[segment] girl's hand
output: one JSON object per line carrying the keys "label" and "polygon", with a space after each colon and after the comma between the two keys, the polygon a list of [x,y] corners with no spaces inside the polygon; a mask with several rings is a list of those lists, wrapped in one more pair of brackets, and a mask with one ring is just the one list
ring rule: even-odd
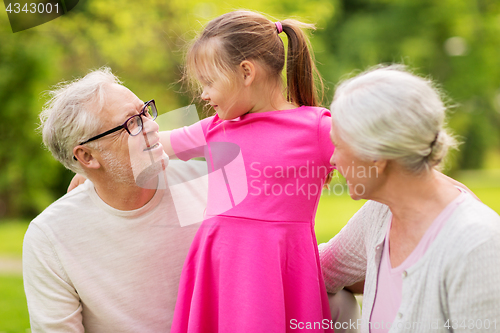
{"label": "girl's hand", "polygon": [[171,131],[162,131],[160,132],[159,133],[160,143],[161,143],[165,152],[169,157],[171,159],[177,158],[173,149],[172,146],[170,138],[171,134]]}
{"label": "girl's hand", "polygon": [[67,190],[68,193],[74,189],[81,184],[83,184],[86,180],[87,179],[83,176],[79,174],[76,174],[71,181],[69,186]]}

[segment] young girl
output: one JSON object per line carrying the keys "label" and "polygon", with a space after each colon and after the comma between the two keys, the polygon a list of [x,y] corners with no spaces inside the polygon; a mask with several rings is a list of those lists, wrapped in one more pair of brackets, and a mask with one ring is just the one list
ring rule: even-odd
{"label": "young girl", "polygon": [[[196,79],[202,86],[201,98],[216,110],[216,115],[205,119],[192,126],[160,134],[167,153],[185,160],[198,156],[205,156],[209,169],[209,193],[205,218],[193,242],[182,273],[172,332],[285,332],[303,329],[313,332],[331,331],[329,304],[319,264],[314,227],[314,218],[322,187],[332,168],[328,161],[334,149],[329,138],[330,114],[328,110],[319,108],[313,76],[316,70],[308,46],[307,38],[300,28],[310,26],[291,19],[274,23],[254,12],[235,11],[221,16],[210,22],[189,50],[187,58],[187,75]],[[284,45],[279,35],[283,31],[288,37],[287,77],[286,98],[283,94],[282,76],[285,60]]]}

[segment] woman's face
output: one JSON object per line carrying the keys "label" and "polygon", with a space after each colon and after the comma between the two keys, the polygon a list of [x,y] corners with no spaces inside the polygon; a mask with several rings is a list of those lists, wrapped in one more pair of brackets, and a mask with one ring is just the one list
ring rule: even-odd
{"label": "woman's face", "polygon": [[342,175],[346,180],[351,198],[355,200],[364,199],[370,199],[370,195],[378,187],[379,181],[378,169],[374,161],[369,161],[360,158],[353,152],[351,148],[338,134],[335,123],[332,123],[331,139],[335,147],[334,152],[331,158],[330,162]]}

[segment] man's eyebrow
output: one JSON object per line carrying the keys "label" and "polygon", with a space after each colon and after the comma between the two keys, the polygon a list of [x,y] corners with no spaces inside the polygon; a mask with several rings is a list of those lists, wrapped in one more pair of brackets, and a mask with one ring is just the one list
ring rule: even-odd
{"label": "man's eyebrow", "polygon": [[144,104],[145,103],[141,104],[140,108],[136,109],[131,109],[126,113],[125,120],[140,113],[144,105]]}
{"label": "man's eyebrow", "polygon": [[125,120],[133,116],[138,114],[139,113],[135,110],[132,111],[131,109],[129,112],[127,112],[124,118]]}

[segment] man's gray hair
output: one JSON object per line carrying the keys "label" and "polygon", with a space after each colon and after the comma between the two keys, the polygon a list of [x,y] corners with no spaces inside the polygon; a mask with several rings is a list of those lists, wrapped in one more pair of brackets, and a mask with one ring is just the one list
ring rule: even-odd
{"label": "man's gray hair", "polygon": [[[63,82],[56,86],[54,90],[49,91],[50,100],[45,104],[40,116],[42,134],[44,143],[56,159],[60,161],[65,167],[77,173],[84,173],[78,161],[73,159],[73,148],[82,142],[97,134],[96,132],[100,129],[100,121],[98,114],[105,102],[106,86],[113,83],[122,84],[107,66],[88,73],[85,77],[69,82]],[[89,142],[88,146],[94,149],[98,147],[95,142]]]}
{"label": "man's gray hair", "polygon": [[360,157],[369,160],[395,160],[408,170],[416,173],[433,168],[442,161],[450,147],[456,147],[456,141],[444,128],[446,107],[441,99],[439,90],[435,87],[431,81],[409,73],[401,64],[384,67],[377,67],[360,74],[341,83],[337,89],[331,107],[332,117],[339,135],[353,150]]}

